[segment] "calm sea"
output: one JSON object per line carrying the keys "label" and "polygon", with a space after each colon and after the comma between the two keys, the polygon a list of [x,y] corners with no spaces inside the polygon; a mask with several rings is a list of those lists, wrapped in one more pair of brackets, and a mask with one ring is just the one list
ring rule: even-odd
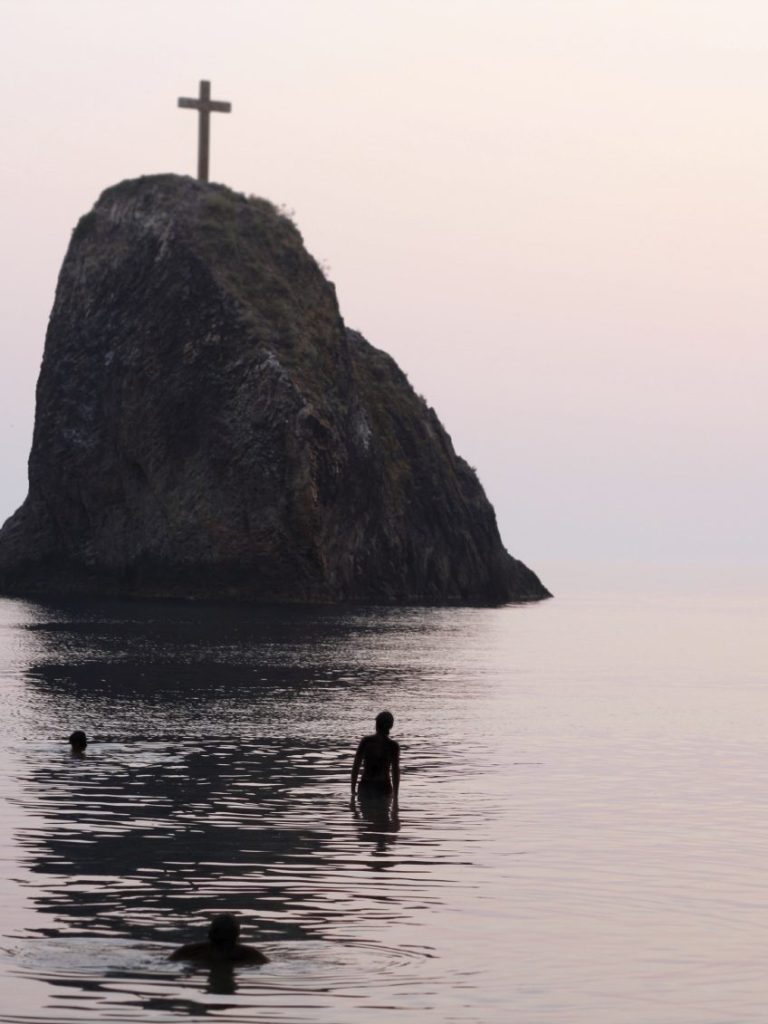
{"label": "calm sea", "polygon": [[[495,609],[227,609],[172,605],[0,601],[3,832],[0,841],[0,1020],[7,1022],[169,1022],[187,1018],[328,1024],[388,1021],[578,1024],[763,1024],[768,1016],[768,589],[765,578],[712,573],[614,573],[612,579],[553,569],[542,575],[558,596],[545,604]],[[355,745],[383,707],[394,711],[404,770],[400,807],[350,805],[348,774]],[[166,960],[174,945],[203,938],[209,915],[226,909],[240,913],[246,939],[264,948],[272,962],[221,977]],[[65,738],[78,727],[93,739],[83,759],[71,757]]]}

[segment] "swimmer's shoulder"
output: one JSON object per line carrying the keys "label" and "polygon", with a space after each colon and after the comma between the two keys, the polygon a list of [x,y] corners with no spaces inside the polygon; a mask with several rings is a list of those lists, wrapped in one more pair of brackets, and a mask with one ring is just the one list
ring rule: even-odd
{"label": "swimmer's shoulder", "polygon": [[232,962],[243,963],[261,964],[269,962],[269,958],[260,950],[255,947],[244,945],[238,945],[233,953]]}
{"label": "swimmer's shoulder", "polygon": [[199,942],[197,943],[190,943],[176,949],[169,957],[170,960],[202,960],[210,957],[210,944],[206,942]]}
{"label": "swimmer's shoulder", "polygon": [[200,942],[184,945],[170,954],[169,959],[175,961],[183,960],[209,964],[214,966],[228,963],[261,964],[269,962],[269,958],[255,947],[239,944],[230,950],[223,950],[218,948],[210,942]]}

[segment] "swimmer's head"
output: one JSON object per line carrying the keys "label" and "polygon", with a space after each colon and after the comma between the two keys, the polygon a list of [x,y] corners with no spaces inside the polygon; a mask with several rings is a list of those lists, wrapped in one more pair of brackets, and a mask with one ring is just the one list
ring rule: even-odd
{"label": "swimmer's head", "polygon": [[388,735],[392,728],[394,723],[394,717],[390,711],[382,711],[377,715],[375,720],[376,732],[383,735]]}
{"label": "swimmer's head", "polygon": [[213,918],[209,927],[208,934],[210,941],[216,945],[232,945],[236,943],[239,935],[240,929],[239,923],[235,915],[227,913],[217,915]]}
{"label": "swimmer's head", "polygon": [[74,750],[81,751],[86,748],[88,741],[85,732],[80,730],[76,730],[69,736],[69,742],[73,749]]}

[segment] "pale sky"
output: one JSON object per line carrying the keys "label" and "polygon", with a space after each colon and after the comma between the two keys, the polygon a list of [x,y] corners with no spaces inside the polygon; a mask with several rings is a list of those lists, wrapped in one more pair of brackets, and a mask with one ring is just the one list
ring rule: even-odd
{"label": "pale sky", "polygon": [[175,105],[208,77],[214,98],[231,101],[234,112],[212,118],[211,179],[289,207],[311,251],[334,281],[345,321],[393,356],[439,415],[460,454],[475,466],[497,513],[506,547],[533,567],[555,559],[619,562],[768,563],[765,522],[768,352],[768,3],[761,0],[177,0],[0,0],[0,86],[2,93],[0,289],[0,518],[23,501],[34,411],[34,391],[57,275],[73,227],[103,189],[124,178],[160,172],[195,173],[197,116]]}

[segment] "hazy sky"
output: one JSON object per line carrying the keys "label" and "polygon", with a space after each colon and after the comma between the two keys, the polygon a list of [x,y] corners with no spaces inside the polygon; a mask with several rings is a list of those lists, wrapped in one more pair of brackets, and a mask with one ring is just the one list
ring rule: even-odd
{"label": "hazy sky", "polygon": [[290,207],[310,249],[336,284],[344,320],[395,357],[444,422],[458,451],[478,469],[509,549],[532,565],[555,559],[768,563],[765,523],[768,353],[768,3],[761,0],[125,0],[0,0],[1,173],[0,288],[0,518],[23,501],[34,411],[34,388],[58,271],[74,224],[104,188],[124,178],[159,172],[195,173],[197,115],[176,108],[177,97],[196,94],[199,78],[211,79],[214,98],[232,101],[233,113],[213,117],[211,179]]}

